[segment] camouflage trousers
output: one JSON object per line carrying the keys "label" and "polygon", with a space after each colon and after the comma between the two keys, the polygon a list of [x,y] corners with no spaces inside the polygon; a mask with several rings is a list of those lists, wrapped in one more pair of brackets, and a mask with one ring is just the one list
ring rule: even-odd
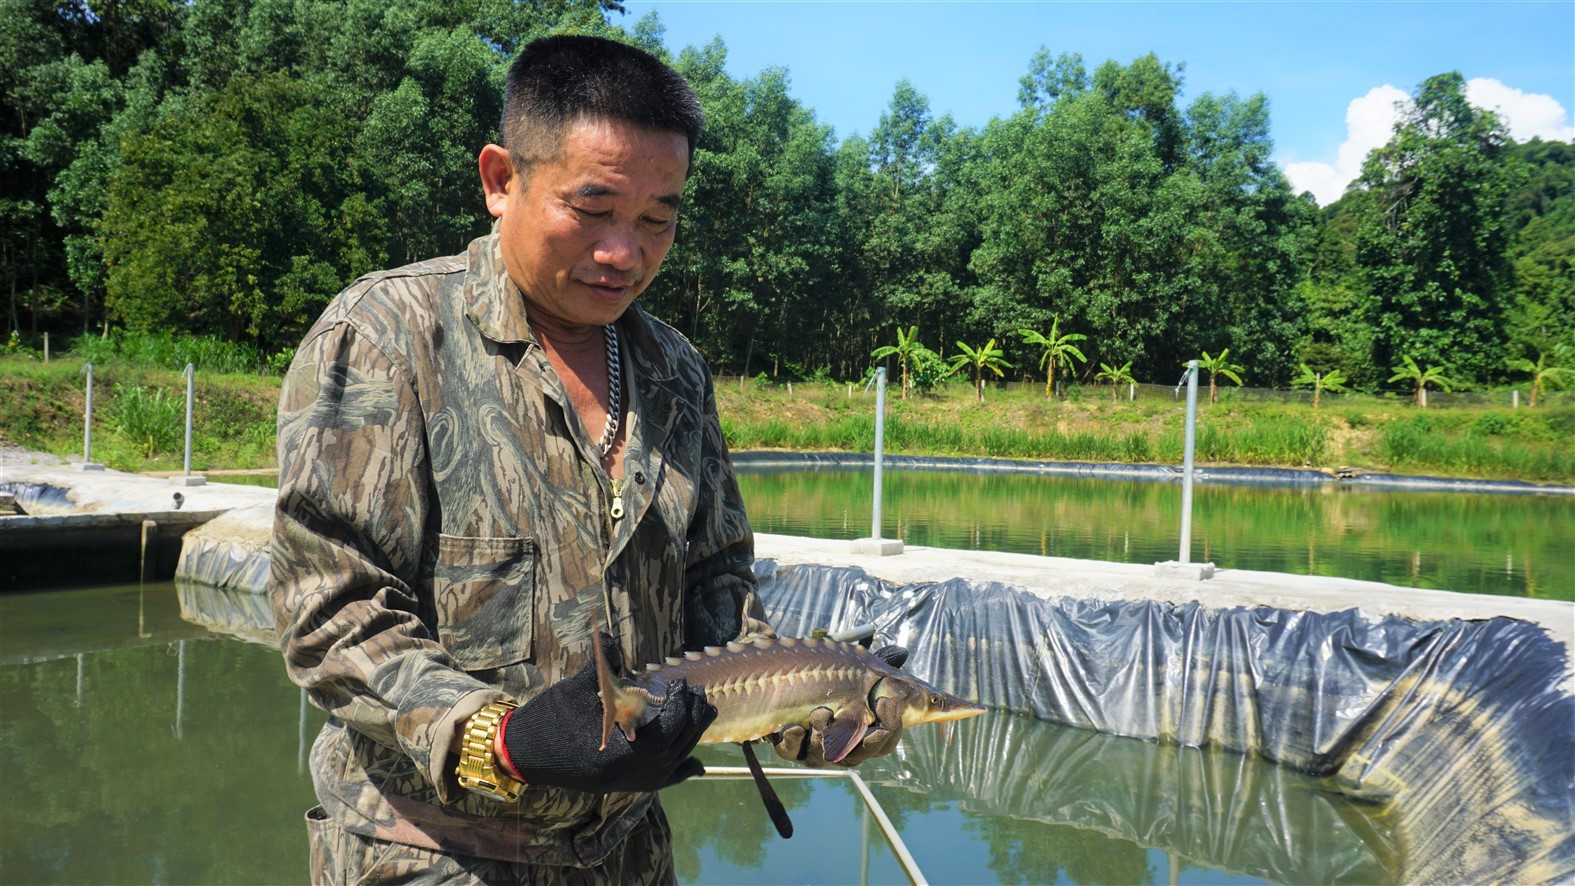
{"label": "camouflage trousers", "polygon": [[306,813],[310,844],[310,874],[312,884],[419,884],[423,886],[457,886],[461,884],[545,884],[549,886],[591,886],[595,884],[676,884],[672,853],[671,832],[659,802],[653,802],[644,818],[609,856],[593,868],[527,864],[455,854],[348,833],[331,820],[319,805]]}

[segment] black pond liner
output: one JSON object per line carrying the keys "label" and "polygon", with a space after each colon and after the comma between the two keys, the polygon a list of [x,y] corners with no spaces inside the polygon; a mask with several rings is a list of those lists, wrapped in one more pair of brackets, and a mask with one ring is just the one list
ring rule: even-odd
{"label": "black pond liner", "polygon": [[[1368,848],[1396,883],[1570,882],[1575,876],[1575,701],[1565,684],[1566,652],[1536,624],[1507,618],[1424,621],[1346,611],[1323,613],[1262,607],[1219,608],[1136,599],[1115,601],[1040,596],[1001,584],[957,579],[895,586],[853,567],[785,566],[763,559],[756,566],[770,619],[783,636],[873,622],[879,643],[897,642],[913,652],[907,667],[942,688],[996,707],[1108,734],[1249,753],[1327,780],[1331,788],[1375,807],[1390,829]],[[1350,846],[1297,845],[1307,837],[1268,827],[1257,833],[1258,876],[1281,882],[1326,881],[1349,869]],[[1101,826],[1150,846],[1158,838],[1147,820],[1112,821],[1106,809]],[[1273,820],[1276,809],[1251,812]]]}
{"label": "black pond liner", "polygon": [[[1419,490],[1509,494],[1575,494],[1575,486],[1541,484],[1511,480],[1480,480],[1376,473],[1330,472],[1304,469],[1232,467],[1194,467],[1195,482],[1226,485],[1279,486],[1316,486],[1328,484],[1398,488]],[[996,458],[888,455],[883,456],[883,466],[889,469],[943,471],[1020,473],[1151,482],[1181,482],[1183,469],[1170,465],[1035,461]],[[873,454],[827,452],[815,453],[764,451],[745,451],[732,454],[732,462],[739,471],[786,469],[864,469],[873,465]]]}

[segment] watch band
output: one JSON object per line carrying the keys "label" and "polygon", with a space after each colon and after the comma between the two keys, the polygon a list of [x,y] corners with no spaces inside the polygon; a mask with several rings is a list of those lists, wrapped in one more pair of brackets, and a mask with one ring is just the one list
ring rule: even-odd
{"label": "watch band", "polygon": [[505,701],[495,701],[484,706],[467,721],[462,736],[456,776],[461,787],[503,802],[517,802],[525,784],[506,773],[495,756],[494,748],[500,721],[516,705]]}

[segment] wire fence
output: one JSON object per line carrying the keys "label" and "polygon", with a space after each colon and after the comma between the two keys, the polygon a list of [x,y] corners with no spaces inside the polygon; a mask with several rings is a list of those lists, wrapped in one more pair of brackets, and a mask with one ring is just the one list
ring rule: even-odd
{"label": "wire fence", "polygon": [[[744,391],[768,391],[798,399],[813,400],[834,396],[874,398],[873,386],[858,382],[772,380],[761,376],[715,376],[714,385]],[[1057,395],[1073,399],[1104,399],[1124,401],[1185,400],[1185,385],[1145,384],[1088,384],[1057,382]],[[1427,408],[1516,408],[1530,406],[1529,389],[1451,392],[1430,389],[1426,393]],[[1310,389],[1281,389],[1223,385],[1215,387],[1217,403],[1278,403],[1313,404],[1314,392]],[[1319,402],[1324,405],[1370,403],[1412,404],[1416,398],[1414,390],[1393,389],[1368,392],[1322,392]],[[1041,380],[986,381],[989,391],[1043,394],[1044,386]],[[973,382],[950,381],[929,394],[943,398],[974,397]],[[1575,391],[1546,391],[1538,397],[1538,406],[1575,404]],[[1210,402],[1206,377],[1199,384],[1200,402]],[[889,391],[895,392],[897,381],[888,382]]]}

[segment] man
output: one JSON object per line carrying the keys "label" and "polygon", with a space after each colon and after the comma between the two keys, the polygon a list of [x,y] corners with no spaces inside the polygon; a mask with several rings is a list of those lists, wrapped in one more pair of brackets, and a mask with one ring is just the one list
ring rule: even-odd
{"label": "man", "polygon": [[[699,688],[677,687],[650,724],[599,749],[601,709],[589,663],[597,626],[610,632],[609,657],[630,666],[766,632],[752,574],[753,541],[722,438],[707,367],[683,337],[633,306],[671,247],[702,113],[682,77],[640,50],[592,37],[553,37],[528,45],[509,71],[501,144],[483,147],[477,162],[494,231],[458,255],[363,277],[334,299],[300,346],[282,391],[279,422],[281,481],[273,543],[273,601],[288,672],[331,717],[313,748],[312,771],[321,805],[308,813],[314,881],[671,882],[670,834],[654,791],[703,771],[689,754],[715,714]],[[776,740],[778,754],[822,765],[818,730],[794,726]],[[882,717],[847,763],[890,751],[902,727]]]}

